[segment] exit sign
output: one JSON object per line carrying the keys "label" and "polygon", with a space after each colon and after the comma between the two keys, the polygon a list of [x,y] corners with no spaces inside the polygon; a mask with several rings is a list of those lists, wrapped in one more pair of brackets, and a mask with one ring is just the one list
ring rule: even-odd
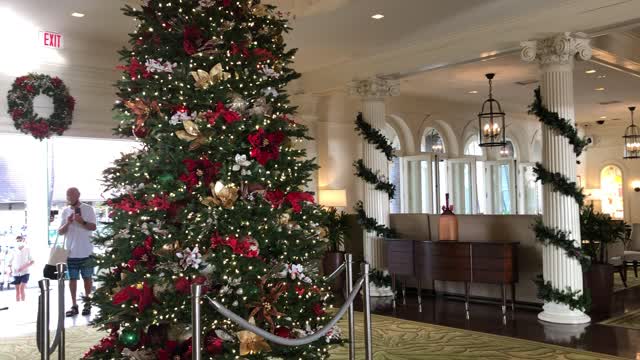
{"label": "exit sign", "polygon": [[63,48],[63,38],[62,34],[59,34],[54,32],[44,31],[39,31],[39,44],[42,46],[52,48],[59,49]]}

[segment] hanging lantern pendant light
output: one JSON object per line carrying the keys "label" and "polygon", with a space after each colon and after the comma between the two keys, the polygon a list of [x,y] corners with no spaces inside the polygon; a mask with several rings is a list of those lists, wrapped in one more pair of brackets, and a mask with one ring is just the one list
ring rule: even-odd
{"label": "hanging lantern pendant light", "polygon": [[636,159],[640,158],[640,129],[635,125],[634,120],[634,116],[635,105],[629,108],[631,115],[631,125],[625,130],[624,141],[624,159]]}
{"label": "hanging lantern pendant light", "polygon": [[489,73],[485,75],[489,82],[489,98],[483,103],[481,111],[478,115],[479,131],[479,146],[484,147],[502,147],[506,145],[505,122],[505,114],[502,109],[500,104],[497,100],[493,99],[492,90],[492,81],[495,75],[494,73]]}

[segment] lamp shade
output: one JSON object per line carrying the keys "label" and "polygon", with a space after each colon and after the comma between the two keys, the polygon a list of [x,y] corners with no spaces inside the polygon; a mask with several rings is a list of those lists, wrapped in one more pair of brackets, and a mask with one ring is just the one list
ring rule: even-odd
{"label": "lamp shade", "polygon": [[346,207],[347,203],[346,194],[346,190],[330,190],[319,190],[319,204],[328,207]]}

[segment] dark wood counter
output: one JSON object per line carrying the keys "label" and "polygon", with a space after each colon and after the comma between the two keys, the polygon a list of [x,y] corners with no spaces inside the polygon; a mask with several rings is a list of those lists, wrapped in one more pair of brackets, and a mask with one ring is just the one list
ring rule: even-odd
{"label": "dark wood counter", "polygon": [[517,250],[519,242],[499,242],[481,241],[473,242],[451,241],[421,241],[406,239],[385,239],[387,255],[387,267],[393,278],[394,293],[396,290],[396,275],[415,277],[418,281],[418,300],[421,304],[421,282],[431,280],[434,292],[436,291],[435,281],[452,281],[465,283],[465,289],[466,309],[468,309],[470,283],[480,283],[499,284],[502,288],[502,312],[506,314],[506,284],[511,286],[512,308],[515,302],[515,285],[518,281]]}

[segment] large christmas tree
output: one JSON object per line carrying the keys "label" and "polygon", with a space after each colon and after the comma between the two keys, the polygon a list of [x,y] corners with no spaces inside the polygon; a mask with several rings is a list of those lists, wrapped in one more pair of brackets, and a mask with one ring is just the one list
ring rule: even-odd
{"label": "large christmas tree", "polygon": [[[294,143],[305,140],[307,129],[292,120],[293,110],[283,86],[300,75],[289,67],[296,51],[286,49],[282,34],[289,30],[285,15],[257,0],[148,0],[139,8],[126,7],[123,12],[138,22],[127,49],[121,50],[123,77],[118,83],[117,135],[134,136],[143,144],[141,150],[123,156],[106,172],[104,182],[113,194],[108,202],[112,210],[107,230],[95,240],[107,250],[98,259],[101,286],[91,300],[100,310],[94,324],[111,333],[86,354],[87,358],[185,359],[191,357],[190,324],[190,284],[202,284],[207,294],[240,315],[278,336],[296,338],[314,331],[330,320],[325,311],[328,295],[324,293],[322,280],[312,267],[323,251],[323,237],[326,214],[303,189],[316,167]],[[202,317],[204,358],[235,359],[320,359],[328,357],[328,344],[337,334],[300,348],[284,348],[240,329],[205,304]]]}

